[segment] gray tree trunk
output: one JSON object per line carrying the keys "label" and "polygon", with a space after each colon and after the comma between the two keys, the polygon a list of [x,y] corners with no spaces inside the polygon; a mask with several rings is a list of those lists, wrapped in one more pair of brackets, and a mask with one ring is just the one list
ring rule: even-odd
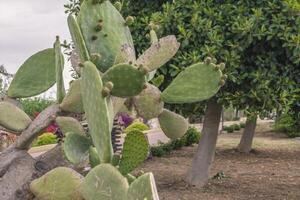
{"label": "gray tree trunk", "polygon": [[239,144],[237,148],[238,150],[239,151],[243,153],[250,153],[251,149],[252,149],[252,145],[255,132],[257,120],[257,117],[250,117],[252,118],[247,117],[245,128],[241,139]]}
{"label": "gray tree trunk", "polygon": [[197,151],[193,159],[192,165],[187,174],[186,178],[186,182],[191,185],[198,187],[201,187],[206,184],[209,178],[210,168],[214,158],[215,151],[218,134],[219,127],[222,109],[222,106],[218,104],[214,100],[210,100],[207,105],[203,127],[202,134],[198,147]]}

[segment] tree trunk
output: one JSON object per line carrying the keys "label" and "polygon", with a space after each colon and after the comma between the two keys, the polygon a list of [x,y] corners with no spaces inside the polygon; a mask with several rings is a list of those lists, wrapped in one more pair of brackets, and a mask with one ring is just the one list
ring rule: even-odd
{"label": "tree trunk", "polygon": [[252,148],[252,144],[255,132],[256,125],[257,119],[257,117],[247,117],[245,128],[241,139],[239,144],[237,148],[238,150],[239,151],[243,153],[250,153],[250,152]]}
{"label": "tree trunk", "polygon": [[186,180],[188,184],[196,186],[201,187],[206,184],[209,178],[210,167],[212,162],[213,162],[218,134],[221,115],[222,110],[222,106],[218,104],[213,100],[209,100],[207,105],[203,127],[202,134],[198,147],[198,148],[193,160],[192,165],[187,174]]}

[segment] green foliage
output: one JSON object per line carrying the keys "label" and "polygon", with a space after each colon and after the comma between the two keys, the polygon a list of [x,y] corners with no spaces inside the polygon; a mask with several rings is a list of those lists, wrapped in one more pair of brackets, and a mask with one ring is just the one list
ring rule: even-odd
{"label": "green foliage", "polygon": [[245,128],[245,125],[247,125],[243,122],[239,124],[241,128]]}
{"label": "green foliage", "polygon": [[43,110],[55,102],[49,99],[45,99],[36,97],[37,98],[32,98],[20,99],[21,104],[23,109],[26,114],[33,118],[34,117],[39,113],[43,111]]}
{"label": "green foliage", "polygon": [[228,132],[226,133],[233,133],[234,131],[234,127],[232,126],[224,126],[223,130],[224,129],[226,131]]}
{"label": "green foliage", "polygon": [[296,121],[295,120],[292,116],[288,114],[284,114],[277,120],[275,124],[274,129],[276,132],[280,132],[286,134],[287,136],[292,138],[296,137],[300,137],[300,126],[298,126],[298,122]]}
{"label": "green foliage", "polygon": [[157,146],[151,147],[151,155],[153,156],[160,157],[170,153],[173,150],[179,149],[183,147],[184,146],[190,146],[199,142],[201,135],[201,133],[194,127],[190,127],[182,138],[176,139],[164,144],[165,143],[162,143]]}
{"label": "green foliage", "polygon": [[233,124],[232,126],[235,131],[237,131],[241,129],[240,125],[238,124]]}
{"label": "green foliage", "polygon": [[124,130],[124,133],[128,133],[135,130],[142,131],[146,131],[150,129],[149,126],[148,126],[142,122],[137,121],[135,122],[134,122],[130,125]]}
{"label": "green foliage", "polygon": [[42,146],[45,145],[52,144],[56,144],[58,141],[57,136],[52,133],[45,133],[43,134],[36,139],[37,140],[33,142],[32,147]]}

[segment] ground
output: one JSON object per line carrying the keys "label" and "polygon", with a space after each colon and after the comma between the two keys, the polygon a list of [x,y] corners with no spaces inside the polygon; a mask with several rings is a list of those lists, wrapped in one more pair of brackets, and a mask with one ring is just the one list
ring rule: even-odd
{"label": "ground", "polygon": [[271,132],[271,123],[262,123],[258,125],[253,147],[254,151],[248,155],[237,153],[234,149],[238,143],[241,135],[241,131],[230,134],[221,134],[218,141],[215,159],[211,171],[211,175],[213,176],[220,172],[224,172],[225,178],[219,179],[211,179],[205,187],[201,189],[192,188],[187,186],[183,179],[188,168],[190,167],[193,155],[197,149],[196,145],[192,147],[186,147],[180,150],[173,151],[171,154],[161,158],[152,158],[145,162],[137,171],[141,170],[145,172],[149,171],[153,172],[156,180],[159,194],[161,200],[263,200],[300,200],[300,140],[287,138],[283,135]]}

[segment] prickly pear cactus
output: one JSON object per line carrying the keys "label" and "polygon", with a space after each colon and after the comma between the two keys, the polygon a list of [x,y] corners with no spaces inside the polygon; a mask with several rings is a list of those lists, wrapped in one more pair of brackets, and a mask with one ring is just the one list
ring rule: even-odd
{"label": "prickly pear cactus", "polygon": [[11,103],[7,102],[0,102],[0,126],[2,126],[7,129],[17,134],[18,136],[31,122],[31,120],[27,114],[19,108]]}
{"label": "prickly pear cactus", "polygon": [[124,144],[123,148],[122,155],[120,162],[119,167],[120,172],[124,175],[128,174],[141,164],[147,157],[148,156],[149,146],[148,142],[143,132],[136,130],[130,131],[132,132],[127,133]]}
{"label": "prickly pear cactus", "polygon": [[55,56],[55,60],[56,76],[57,94],[57,102],[60,103],[61,103],[65,95],[65,90],[63,77],[64,63],[64,58],[61,52],[61,45],[59,39],[58,35],[54,44]]}
{"label": "prickly pear cactus", "polygon": [[105,200],[126,200],[126,196],[129,186],[127,181],[119,171],[115,167],[110,164],[100,164],[94,168],[88,173],[83,182],[80,190],[85,200],[94,200],[98,199]]}
{"label": "prickly pear cactus", "polygon": [[69,91],[65,97],[60,105],[60,106],[64,111],[78,113],[82,113],[84,112],[82,100],[81,89],[81,84],[82,80],[80,79],[78,79],[71,82]]}
{"label": "prickly pear cactus", "polygon": [[89,159],[91,168],[93,168],[100,164],[100,159],[97,151],[95,147],[90,146],[89,151]]}
{"label": "prickly pear cactus", "polygon": [[69,168],[63,167],[59,167],[50,171],[40,178],[39,178],[30,183],[30,189],[35,196],[40,200],[83,200],[83,199],[79,191],[80,186],[83,178],[80,174],[73,170]]}
{"label": "prickly pear cactus", "polygon": [[51,49],[46,49],[39,52],[35,54],[25,61],[19,69],[15,75],[9,87],[8,92],[8,96],[15,98],[21,98],[34,96],[43,93],[55,84],[56,80],[55,57],[55,53],[53,48],[49,48]]}
{"label": "prickly pear cactus", "polygon": [[182,116],[168,110],[164,109],[164,110],[158,117],[161,129],[162,129],[166,136],[170,138],[171,139],[176,139],[182,137],[186,132],[188,128],[188,121],[183,117]]}
{"label": "prickly pear cactus", "polygon": [[56,123],[57,123],[62,132],[62,133],[66,135],[66,133],[70,132],[77,133],[83,135],[85,134],[84,128],[82,126],[77,120],[71,117],[57,117],[56,119]]}

